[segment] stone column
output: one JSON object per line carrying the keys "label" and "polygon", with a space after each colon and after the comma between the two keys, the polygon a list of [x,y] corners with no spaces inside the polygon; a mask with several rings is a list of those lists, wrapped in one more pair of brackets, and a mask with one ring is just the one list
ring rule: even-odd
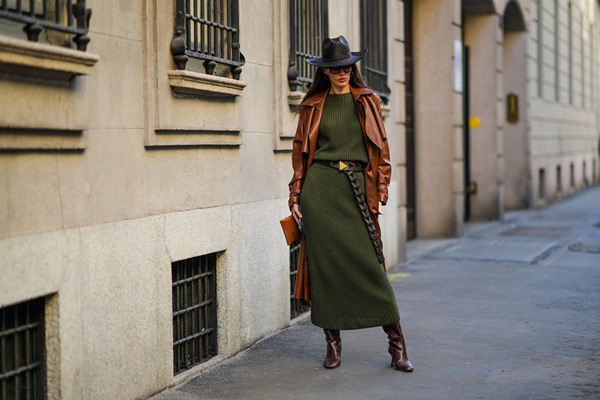
{"label": "stone column", "polygon": [[497,99],[499,85],[498,66],[500,56],[497,51],[498,16],[494,14],[485,15],[466,15],[464,22],[465,44],[470,50],[469,70],[470,104],[469,116],[475,123],[471,123],[470,136],[470,180],[476,184],[477,189],[475,193],[470,194],[470,200],[471,220],[490,220],[497,219],[499,215],[498,186],[498,138],[498,126],[501,126],[498,115]]}
{"label": "stone column", "polygon": [[461,5],[459,0],[418,0],[414,4],[415,112],[416,164],[417,235],[421,237],[448,237],[462,234],[463,224],[463,180],[462,123],[463,116],[462,93],[454,90],[454,58],[453,51],[456,41],[461,41],[460,10]]}

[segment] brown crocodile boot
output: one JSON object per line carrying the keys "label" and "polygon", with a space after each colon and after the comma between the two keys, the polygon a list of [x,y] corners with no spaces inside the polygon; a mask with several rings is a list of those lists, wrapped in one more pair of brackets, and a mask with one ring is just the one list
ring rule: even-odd
{"label": "brown crocodile boot", "polygon": [[327,347],[327,353],[325,358],[324,363],[325,368],[331,369],[339,367],[341,363],[341,353],[342,347],[340,335],[340,330],[334,330],[324,329],[326,337]]}
{"label": "brown crocodile boot", "polygon": [[388,350],[392,358],[391,362],[391,366],[394,366],[397,370],[405,372],[412,372],[414,369],[408,358],[405,342],[401,327],[400,322],[384,326],[383,329],[389,337],[389,346]]}

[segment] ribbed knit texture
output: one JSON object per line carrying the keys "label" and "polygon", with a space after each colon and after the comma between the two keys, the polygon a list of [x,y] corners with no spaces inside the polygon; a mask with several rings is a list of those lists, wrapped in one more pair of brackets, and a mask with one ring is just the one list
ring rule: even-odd
{"label": "ribbed knit texture", "polygon": [[[311,317],[313,324],[323,328],[340,330],[355,329],[386,325],[400,321],[394,294],[383,268],[379,263],[364,222],[361,216],[350,184],[345,174],[325,165],[314,163],[308,172],[302,190],[300,202],[306,235],[311,285]],[[315,159],[334,161],[338,160],[367,162],[367,155],[364,143],[364,138],[356,112],[356,107],[350,94],[344,95],[329,95],[325,104],[319,134],[319,148],[315,153]],[[364,173],[356,172],[358,180],[364,191]]]}
{"label": "ribbed knit texture", "polygon": [[368,161],[368,156],[365,145],[361,127],[353,97],[351,93],[337,95],[331,94],[327,97],[319,128],[318,147],[314,156],[314,160],[333,161],[359,161],[366,164]]}

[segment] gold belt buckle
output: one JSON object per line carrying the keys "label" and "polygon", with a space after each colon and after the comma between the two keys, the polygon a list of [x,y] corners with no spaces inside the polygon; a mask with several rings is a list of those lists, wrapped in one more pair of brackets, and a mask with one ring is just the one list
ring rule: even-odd
{"label": "gold belt buckle", "polygon": [[341,161],[339,161],[339,170],[342,171],[348,168],[348,165],[345,163]]}

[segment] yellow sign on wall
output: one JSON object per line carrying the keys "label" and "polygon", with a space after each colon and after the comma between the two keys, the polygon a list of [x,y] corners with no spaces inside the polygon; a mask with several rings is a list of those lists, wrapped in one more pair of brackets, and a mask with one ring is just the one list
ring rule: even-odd
{"label": "yellow sign on wall", "polygon": [[473,129],[480,128],[481,126],[481,121],[479,117],[469,117],[469,128]]}

